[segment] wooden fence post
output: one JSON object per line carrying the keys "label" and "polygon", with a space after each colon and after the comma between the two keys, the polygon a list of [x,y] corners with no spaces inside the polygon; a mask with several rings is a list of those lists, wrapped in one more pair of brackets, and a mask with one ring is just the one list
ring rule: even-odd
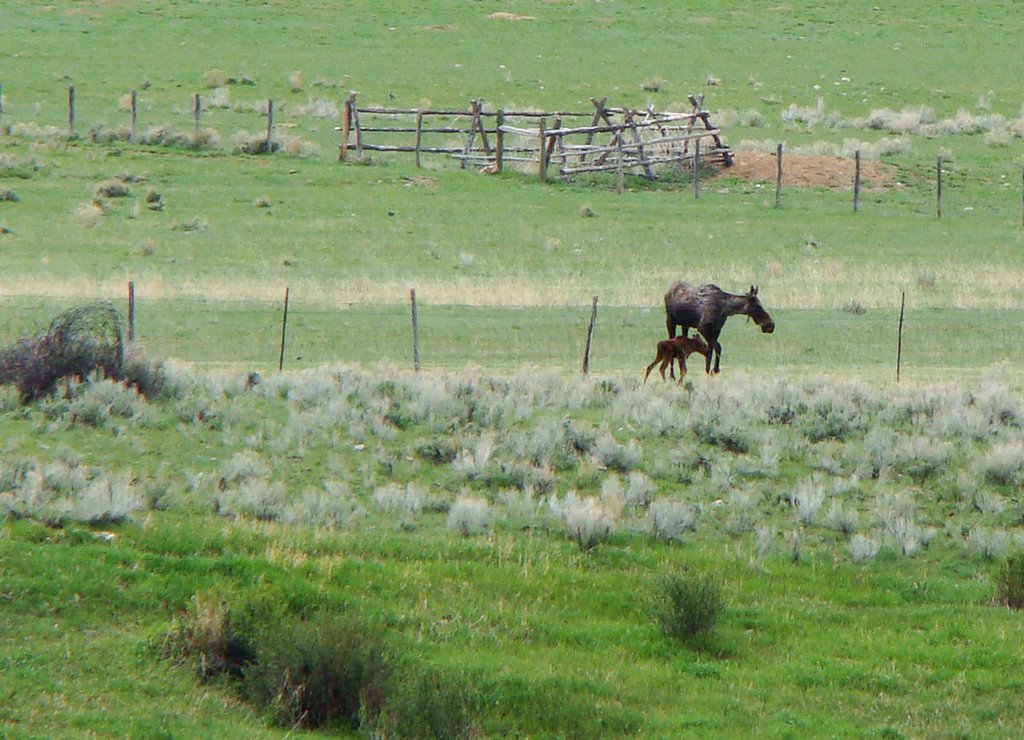
{"label": "wooden fence post", "polygon": [[617,192],[620,196],[624,191],[624,154],[621,136],[616,136],[617,160],[616,170],[617,178]]}
{"label": "wooden fence post", "polygon": [[415,164],[417,168],[421,168],[421,159],[420,154],[422,136],[423,116],[422,111],[417,111],[416,118],[415,149]]}
{"label": "wooden fence post", "polygon": [[268,99],[268,119],[265,144],[265,149],[267,154],[272,153],[272,143],[273,121],[274,104],[272,99]]}
{"label": "wooden fence post", "polygon": [[75,128],[75,89],[74,85],[70,85],[68,89],[68,132],[69,136],[74,136]]}
{"label": "wooden fence post", "polygon": [[937,159],[936,169],[937,181],[937,188],[936,195],[937,199],[936,203],[937,213],[937,218],[941,219],[942,215],[942,164],[943,164],[941,154]]}
{"label": "wooden fence post", "polygon": [[901,370],[902,348],[903,329],[904,321],[905,299],[905,291],[903,291],[901,295],[901,304],[899,317],[898,332],[897,362],[896,371],[896,382],[899,383]]}
{"label": "wooden fence post", "polygon": [[783,171],[783,147],[782,143],[778,143],[776,152],[777,162],[776,188],[775,191],[775,208],[781,208],[781,190]]}
{"label": "wooden fence post", "polygon": [[342,141],[339,147],[338,161],[344,161],[348,148],[348,143],[352,117],[351,112],[354,95],[350,95],[346,100],[343,108],[342,131]]}
{"label": "wooden fence post", "polygon": [[592,344],[597,312],[598,296],[594,296],[592,300],[592,310],[586,340],[585,351],[582,370],[584,376],[589,375]]}
{"label": "wooden fence post", "polygon": [[861,174],[861,154],[859,149],[855,153],[855,165],[854,188],[854,193],[853,208],[854,212],[859,212],[860,202]]}
{"label": "wooden fence post", "polygon": [[504,125],[504,110],[498,110],[496,120],[496,137],[495,166],[496,172],[500,173],[503,168],[504,144],[504,133],[502,129]]}
{"label": "wooden fence post", "polygon": [[134,89],[130,91],[130,126],[129,141],[133,143],[136,141],[137,135],[137,93]]}
{"label": "wooden fence post", "polygon": [[410,289],[411,314],[412,322],[413,346],[413,353],[414,371],[418,373],[420,370],[420,358],[418,328],[418,315],[415,289]]}
{"label": "wooden fence post", "polygon": [[134,281],[129,281],[128,286],[128,343],[134,342],[135,336],[135,286]]}
{"label": "wooden fence post", "polygon": [[694,193],[695,199],[700,197],[700,155],[701,143],[699,138],[695,141],[694,160]]}
{"label": "wooden fence post", "polygon": [[279,371],[283,370],[283,363],[285,351],[286,330],[288,314],[290,288],[286,286],[286,291],[284,301],[284,306],[281,333],[280,351],[279,358]]}
{"label": "wooden fence post", "polygon": [[546,150],[546,119],[542,117],[539,122],[538,137],[539,135],[539,149],[538,153],[539,159],[539,176],[542,182],[547,182],[547,164],[545,156]]}
{"label": "wooden fence post", "polygon": [[198,141],[200,133],[201,96],[196,92],[193,97],[194,134],[194,140]]}

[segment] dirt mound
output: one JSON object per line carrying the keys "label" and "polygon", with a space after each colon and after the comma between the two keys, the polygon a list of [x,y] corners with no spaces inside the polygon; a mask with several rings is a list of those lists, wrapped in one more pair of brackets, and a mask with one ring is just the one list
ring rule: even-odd
{"label": "dirt mound", "polygon": [[[825,187],[839,189],[853,189],[855,166],[853,158],[783,153],[783,185],[793,187]],[[750,151],[735,151],[734,164],[730,167],[721,169],[719,177],[774,183],[777,171],[776,154]],[[861,180],[863,189],[895,187],[898,182],[896,167],[878,161],[861,159]]]}

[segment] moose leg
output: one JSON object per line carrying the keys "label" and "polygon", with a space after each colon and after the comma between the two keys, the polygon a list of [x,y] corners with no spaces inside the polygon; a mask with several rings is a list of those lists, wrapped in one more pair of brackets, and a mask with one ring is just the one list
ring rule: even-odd
{"label": "moose leg", "polygon": [[[720,360],[722,349],[720,343],[716,341],[714,347],[714,351],[715,359],[713,373],[716,375],[720,373]],[[710,360],[710,354],[709,357]]]}
{"label": "moose leg", "polygon": [[686,357],[685,353],[680,352],[676,358],[678,362],[680,370],[680,373],[678,382],[682,383],[687,373],[686,361]]}
{"label": "moose leg", "polygon": [[649,375],[652,370],[659,360],[660,356],[655,358],[655,360],[647,366],[644,377],[644,383],[646,383]]}

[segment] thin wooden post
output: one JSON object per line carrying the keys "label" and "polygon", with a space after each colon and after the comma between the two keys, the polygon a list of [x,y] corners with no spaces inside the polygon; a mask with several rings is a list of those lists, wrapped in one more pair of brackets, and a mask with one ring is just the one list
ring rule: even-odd
{"label": "thin wooden post", "polygon": [[592,346],[597,312],[598,296],[594,296],[592,300],[592,310],[586,339],[585,354],[584,354],[582,371],[584,376],[589,375]]}
{"label": "thin wooden post", "polygon": [[200,94],[196,93],[193,97],[194,134],[194,140],[199,140],[200,128],[201,102]]}
{"label": "thin wooden post", "polygon": [[897,362],[896,371],[896,381],[898,384],[900,380],[902,353],[902,345],[904,318],[905,302],[905,291],[903,291],[901,295],[901,304],[899,317],[898,332]]}
{"label": "thin wooden post", "polygon": [[284,306],[281,333],[280,351],[279,358],[279,371],[283,370],[283,365],[286,342],[286,332],[288,313],[290,287],[286,287],[286,291],[284,301]]}
{"label": "thin wooden post", "polygon": [[700,197],[700,155],[701,151],[700,146],[700,139],[698,138],[695,142],[694,159],[694,193],[695,199]]}
{"label": "thin wooden post", "polygon": [[502,129],[505,121],[505,115],[503,110],[498,110],[496,120],[496,140],[495,163],[496,172],[500,173],[503,168],[504,140],[504,133]]}
{"label": "thin wooden post", "polygon": [[70,85],[68,89],[68,132],[69,136],[74,136],[75,130],[75,89],[74,85]]}
{"label": "thin wooden post", "polygon": [[128,286],[128,343],[134,342],[135,336],[135,286],[134,281],[129,281]]}
{"label": "thin wooden post", "polygon": [[937,179],[937,188],[936,195],[937,199],[936,203],[937,213],[937,218],[941,219],[942,215],[942,156],[940,155],[937,159],[936,171]]}
{"label": "thin wooden post", "polygon": [[617,193],[621,195],[624,191],[624,156],[621,136],[616,136],[617,160],[616,168],[617,180]]}
{"label": "thin wooden post", "polygon": [[268,119],[265,144],[265,150],[268,154],[272,153],[272,142],[273,122],[274,104],[272,99],[268,99]]}
{"label": "thin wooden post", "polygon": [[853,208],[854,212],[859,212],[860,204],[861,172],[861,153],[859,149],[855,153],[855,166],[854,189],[854,193]]}
{"label": "thin wooden post", "polygon": [[542,182],[546,182],[547,178],[547,163],[545,158],[546,146],[546,119],[542,117],[539,122],[538,136],[539,138],[539,176]]}
{"label": "thin wooden post", "polygon": [[411,316],[412,322],[413,348],[413,353],[414,371],[418,373],[420,370],[420,358],[418,328],[418,315],[415,289],[410,289]]}
{"label": "thin wooden post", "polygon": [[355,95],[351,94],[344,104],[343,112],[342,133],[342,141],[339,147],[338,161],[344,161],[348,149],[350,132],[352,120],[352,108]]}
{"label": "thin wooden post", "polygon": [[783,147],[782,143],[778,143],[776,152],[777,160],[777,169],[775,195],[775,208],[781,208],[781,191],[783,172]]}
{"label": "thin wooden post", "polygon": [[136,141],[137,133],[137,92],[133,89],[130,93],[130,128],[129,141],[133,143]]}
{"label": "thin wooden post", "polygon": [[422,111],[417,111],[416,118],[415,150],[415,164],[417,168],[421,168],[421,163],[420,152],[422,136],[423,115]]}

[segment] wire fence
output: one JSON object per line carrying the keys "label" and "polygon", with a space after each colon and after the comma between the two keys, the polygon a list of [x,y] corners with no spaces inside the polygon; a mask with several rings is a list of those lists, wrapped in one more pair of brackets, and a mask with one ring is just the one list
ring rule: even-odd
{"label": "wire fence", "polygon": [[[260,371],[293,370],[333,363],[413,369],[417,354],[423,370],[469,370],[483,374],[541,367],[568,373],[582,373],[593,306],[528,308],[419,304],[416,348],[409,305],[357,305],[343,308],[304,304],[293,292],[286,317],[282,300],[142,300],[133,310],[135,345],[151,359],[176,359],[207,367],[240,366]],[[862,313],[840,310],[772,310],[777,332],[767,336],[742,316],[730,318],[721,336],[723,373],[739,369],[760,373],[849,373],[888,379],[895,377],[898,340],[898,309],[870,309]],[[901,352],[904,378],[913,379],[916,372],[951,380],[970,376],[1003,362],[1009,375],[1024,367],[1024,310],[997,311],[918,309],[909,304],[905,313]],[[662,307],[597,306],[589,367],[594,373],[637,374],[654,358],[656,342],[666,336]],[[5,346],[45,329],[54,317],[77,303],[64,297],[0,298],[0,342]],[[112,302],[127,322],[130,311],[127,299]],[[699,369],[698,358],[692,358],[689,370]]]}

